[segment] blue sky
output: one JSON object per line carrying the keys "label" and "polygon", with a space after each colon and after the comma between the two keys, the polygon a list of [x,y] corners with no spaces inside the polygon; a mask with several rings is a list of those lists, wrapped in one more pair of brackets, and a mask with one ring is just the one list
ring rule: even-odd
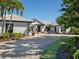
{"label": "blue sky", "polygon": [[55,18],[61,14],[59,11],[61,8],[61,0],[20,0],[23,2],[25,10],[24,8],[24,11],[23,16],[26,18],[31,19],[35,18],[39,20],[43,20],[44,22],[44,20],[51,21],[55,21]]}

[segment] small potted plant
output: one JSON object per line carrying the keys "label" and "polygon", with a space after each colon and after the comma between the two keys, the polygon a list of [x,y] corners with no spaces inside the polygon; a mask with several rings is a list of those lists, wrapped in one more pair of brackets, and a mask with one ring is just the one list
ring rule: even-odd
{"label": "small potted plant", "polygon": [[33,37],[35,34],[33,31],[32,33]]}

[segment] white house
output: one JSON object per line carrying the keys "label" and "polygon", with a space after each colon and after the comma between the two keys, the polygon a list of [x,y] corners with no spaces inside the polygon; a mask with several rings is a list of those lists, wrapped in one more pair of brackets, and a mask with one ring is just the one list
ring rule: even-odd
{"label": "white house", "polygon": [[[25,17],[14,15],[13,13],[12,18],[13,19],[9,19],[11,18],[11,15],[8,14],[8,16],[7,14],[4,22],[4,31],[2,32],[7,32],[7,30],[11,32],[20,33],[27,35],[28,35],[29,31],[29,26],[32,22],[33,21],[23,18]],[[3,25],[2,21],[2,18],[0,16],[0,34],[2,29],[2,23]]]}
{"label": "white house", "polygon": [[62,27],[63,26],[61,26],[55,22],[53,22],[51,23],[53,27],[52,26],[53,33],[63,33],[61,31]]}
{"label": "white house", "polygon": [[32,19],[34,22],[30,25],[33,25],[33,31],[36,32],[43,32],[44,27],[45,27],[43,23],[36,19]]}
{"label": "white house", "polygon": [[38,28],[38,32],[44,32],[48,24],[49,25],[50,23],[51,26],[50,31],[53,33],[61,33],[61,25],[60,27],[57,23],[46,21],[40,21],[36,19],[32,19],[34,22],[31,24],[34,25],[34,30],[35,32]]}

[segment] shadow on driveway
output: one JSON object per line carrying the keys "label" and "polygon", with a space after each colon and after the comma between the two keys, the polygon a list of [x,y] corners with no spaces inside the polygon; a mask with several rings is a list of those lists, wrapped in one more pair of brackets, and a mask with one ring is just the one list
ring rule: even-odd
{"label": "shadow on driveway", "polygon": [[[21,59],[22,56],[23,58],[24,59],[24,56],[26,59],[28,57],[28,59],[31,59],[30,57],[32,56],[32,58],[33,59],[33,57],[39,55],[40,55],[41,52],[48,47],[48,45],[52,44],[55,40],[56,41],[57,38],[61,38],[60,37],[46,36],[40,36],[42,37],[37,37],[26,39],[28,38],[22,39],[20,39],[13,42],[7,42],[4,44],[0,44],[0,59],[2,58],[3,59],[8,59],[17,58]],[[33,55],[34,55],[35,56],[33,56]],[[36,58],[34,58],[34,59],[35,59]],[[27,57],[26,57],[26,56],[27,56]]]}

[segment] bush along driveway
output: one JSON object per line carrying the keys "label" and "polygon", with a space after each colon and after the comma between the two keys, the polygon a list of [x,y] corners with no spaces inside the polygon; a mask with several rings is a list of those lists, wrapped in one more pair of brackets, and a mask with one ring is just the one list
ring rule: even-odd
{"label": "bush along driveway", "polygon": [[64,38],[66,39],[62,39],[58,40],[48,47],[49,48],[42,52],[44,53],[41,54],[41,58],[39,59],[79,59],[78,57],[79,55],[79,48],[78,43],[79,45],[79,39],[78,41],[79,38]]}

